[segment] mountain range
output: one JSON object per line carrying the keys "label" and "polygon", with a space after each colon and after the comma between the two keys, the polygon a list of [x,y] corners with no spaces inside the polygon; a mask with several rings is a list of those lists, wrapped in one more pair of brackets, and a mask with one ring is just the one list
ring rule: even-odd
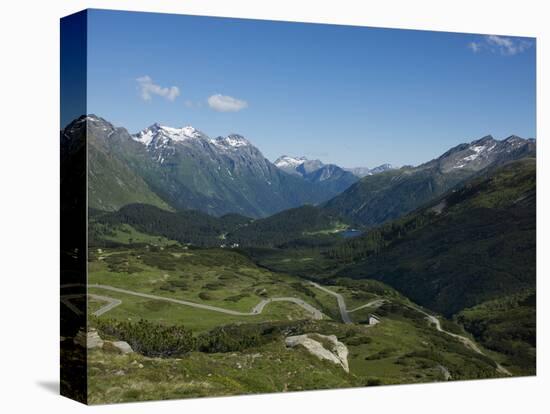
{"label": "mountain range", "polygon": [[194,209],[217,216],[233,213],[252,218],[267,217],[279,212],[309,204],[320,206],[329,216],[339,216],[345,221],[360,226],[371,227],[399,217],[412,211],[490,166],[499,165],[535,152],[535,141],[512,136],[499,142],[490,136],[454,147],[437,158],[415,167],[392,168],[388,163],[372,169],[361,168],[349,170],[336,165],[300,157],[281,156],[273,164],[245,137],[235,134],[213,138],[192,127],[175,128],[154,124],[135,134],[130,134],[126,129],[114,126],[104,119],[94,115],[87,115],[75,120],[62,131],[62,150],[71,151],[69,143],[87,135],[88,149],[88,200],[90,208],[105,211],[115,211],[128,204],[148,204],[170,211],[177,211]]}
{"label": "mountain range", "polygon": [[346,168],[333,164],[326,164],[317,159],[311,160],[304,156],[298,157],[294,157],[286,155],[282,155],[273,163],[279,168],[288,173],[300,176],[311,182],[322,181],[333,181],[339,188],[339,192],[344,190],[359,179],[368,176],[377,174],[395,168],[390,164],[386,163],[373,168],[363,167]]}
{"label": "mountain range", "polygon": [[252,217],[264,217],[286,209],[308,204],[318,204],[331,198],[336,192],[331,183],[322,181],[310,182],[300,177],[286,173],[267,160],[259,150],[243,137],[235,134],[224,137],[211,138],[192,127],[174,128],[155,124],[133,135],[123,128],[118,128],[102,118],[91,114],[75,120],[62,131],[62,135],[69,137],[87,133],[89,153],[88,165],[89,187],[89,204],[91,208],[107,211],[114,211],[127,204],[136,203],[146,203],[170,210],[196,209],[219,216],[229,213],[237,213]]}
{"label": "mountain range", "polygon": [[300,177],[310,183],[319,184],[323,185],[333,196],[338,194],[346,189],[360,178],[351,172],[334,164],[325,164],[318,160],[310,160],[305,157],[291,157],[283,154],[273,164],[283,171],[289,174]]}
{"label": "mountain range", "polygon": [[[89,223],[88,246],[103,247],[148,243],[162,239],[183,244],[190,249],[200,247],[235,248],[260,266],[278,272],[335,283],[344,278],[376,280],[392,287],[418,304],[459,322],[487,348],[508,355],[511,364],[531,372],[535,368],[536,329],[536,141],[512,135],[501,141],[489,136],[453,147],[438,157],[420,165],[394,168],[385,164],[378,169],[356,171],[361,177],[344,168],[316,160],[283,156],[272,163],[245,138],[239,135],[211,138],[193,127],[173,128],[155,124],[133,135],[101,118],[91,115],[81,117],[61,131],[62,181],[68,186],[82,182],[87,137]],[[347,239],[343,233],[352,226],[359,229],[354,237]]]}
{"label": "mountain range", "polygon": [[435,159],[415,167],[409,166],[385,171],[378,174],[365,177],[323,205],[326,210],[342,216],[359,225],[371,227],[399,217],[412,211],[490,166],[502,165],[506,162],[535,154],[536,148],[535,139],[525,139],[515,136],[499,141],[490,136],[486,136],[478,140],[456,146]]}
{"label": "mountain range", "polygon": [[[367,231],[364,235],[344,241],[325,252],[326,256],[340,264],[331,278],[346,277],[361,279],[374,279],[389,284],[415,302],[457,321],[488,348],[507,355],[513,365],[534,370],[536,365],[536,158],[528,155],[517,160],[490,166],[475,176],[407,215]],[[456,156],[457,165],[461,165],[461,156]],[[492,140],[486,140],[492,146]]]}

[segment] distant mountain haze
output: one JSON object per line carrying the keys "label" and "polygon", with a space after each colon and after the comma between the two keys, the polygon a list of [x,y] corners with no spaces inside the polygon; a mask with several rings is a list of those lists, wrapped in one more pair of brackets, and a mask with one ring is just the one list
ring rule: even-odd
{"label": "distant mountain haze", "polygon": [[283,154],[273,164],[286,173],[300,177],[311,183],[316,183],[322,185],[329,191],[335,195],[343,191],[358,180],[359,177],[348,171],[334,164],[325,164],[318,160],[310,160],[305,157],[291,157]]}

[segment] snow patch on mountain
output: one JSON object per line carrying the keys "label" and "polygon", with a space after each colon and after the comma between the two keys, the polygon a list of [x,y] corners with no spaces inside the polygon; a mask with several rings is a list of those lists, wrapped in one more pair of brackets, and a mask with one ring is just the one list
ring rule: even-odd
{"label": "snow patch on mountain", "polygon": [[293,157],[285,155],[281,155],[276,161],[275,159],[274,165],[282,169],[289,168],[295,168],[303,164],[309,160],[305,157]]}
{"label": "snow patch on mountain", "polygon": [[177,142],[181,142],[193,139],[200,139],[205,135],[191,126],[187,126],[180,128],[176,128],[165,126],[156,123],[149,127],[132,136],[134,140],[148,146],[155,141],[159,141],[165,143],[170,141]]}
{"label": "snow patch on mountain", "polygon": [[510,153],[517,150],[521,150],[521,147],[527,147],[531,144],[531,140],[526,140],[515,136],[511,136],[506,139],[499,141],[489,135],[467,144],[462,144],[448,151],[438,159],[444,171],[448,171],[454,169],[471,169],[478,170],[489,164],[499,157],[506,153]]}
{"label": "snow patch on mountain", "polygon": [[249,141],[242,136],[237,134],[232,134],[225,137],[218,137],[210,142],[214,144],[214,145],[225,148],[231,149],[243,147],[251,145]]}

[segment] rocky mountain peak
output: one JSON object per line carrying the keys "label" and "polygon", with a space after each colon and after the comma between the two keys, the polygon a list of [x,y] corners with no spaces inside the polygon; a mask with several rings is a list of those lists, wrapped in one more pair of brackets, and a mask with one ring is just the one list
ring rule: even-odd
{"label": "rocky mountain peak", "polygon": [[153,143],[158,143],[159,141],[163,143],[172,142],[181,142],[189,140],[207,138],[203,133],[191,126],[187,126],[180,128],[175,128],[162,125],[158,123],[155,123],[148,127],[134,135],[133,134],[133,139],[147,146],[151,145]]}
{"label": "rocky mountain peak", "polygon": [[251,146],[251,143],[241,135],[237,134],[231,134],[225,137],[220,136],[211,141],[215,144],[215,145],[230,149],[234,149],[247,146]]}

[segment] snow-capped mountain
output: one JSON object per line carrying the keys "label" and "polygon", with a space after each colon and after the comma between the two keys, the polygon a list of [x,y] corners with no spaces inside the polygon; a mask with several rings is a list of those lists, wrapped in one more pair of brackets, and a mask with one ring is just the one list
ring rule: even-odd
{"label": "snow-capped mountain", "polygon": [[215,145],[226,150],[235,150],[243,148],[243,147],[252,146],[250,142],[242,136],[237,134],[232,134],[225,137],[218,137],[210,141]]}
{"label": "snow-capped mountain", "polygon": [[165,126],[156,123],[132,136],[136,141],[148,146],[154,143],[154,145],[161,145],[170,141],[179,142],[196,139],[200,139],[205,135],[191,126],[186,126],[182,128],[174,128]]}
{"label": "snow-capped mountain", "polygon": [[223,137],[211,138],[204,133],[191,126],[186,126],[181,128],[177,128],[165,126],[156,123],[131,136],[135,141],[144,145],[149,152],[154,154],[154,157],[160,164],[168,161],[177,154],[178,150],[182,151],[202,151],[214,155],[226,155],[230,156],[231,153],[247,154],[247,156],[256,158],[261,162],[265,159],[260,151],[241,135],[233,134]]}
{"label": "snow-capped mountain", "polygon": [[156,123],[133,135],[134,140],[143,144],[148,147],[152,145],[156,147],[165,146],[176,143],[188,143],[188,144],[200,142],[203,144],[207,142],[220,148],[227,149],[234,149],[247,146],[251,146],[250,142],[240,135],[236,134],[232,134],[225,137],[210,138],[204,133],[189,125],[181,128],[176,128],[165,126]]}
{"label": "snow-capped mountain", "polygon": [[524,139],[514,135],[502,140],[496,140],[492,136],[488,135],[480,139],[467,143],[456,146],[445,153],[431,163],[437,163],[443,172],[462,169],[471,170],[480,170],[496,162],[502,163],[510,159],[515,159],[524,152],[534,151],[536,142],[532,139]]}
{"label": "snow-capped mountain", "polygon": [[390,164],[386,163],[373,168],[363,167],[346,168],[331,164],[325,164],[319,160],[310,160],[304,156],[298,157],[294,157],[286,155],[282,155],[273,163],[279,168],[288,173],[297,175],[304,176],[325,167],[330,166],[321,176],[327,178],[329,174],[328,171],[339,168],[350,173],[359,178],[380,173],[395,168]]}
{"label": "snow-capped mountain", "polygon": [[339,214],[363,225],[375,226],[408,213],[430,200],[441,195],[450,189],[483,170],[501,165],[507,162],[529,156],[534,156],[536,147],[535,140],[512,136],[499,141],[489,135],[477,140],[455,146],[437,158],[415,167],[409,166],[391,170],[384,174],[368,175],[339,195],[325,203],[324,208],[333,213]]}
{"label": "snow-capped mountain", "polygon": [[301,177],[309,182],[316,183],[321,183],[336,194],[343,191],[352,184],[357,181],[358,177],[338,166],[333,164],[325,164],[319,160],[310,160],[304,156],[298,157],[283,155],[274,162],[275,166],[289,174],[295,175]]}
{"label": "snow-capped mountain", "polygon": [[[90,184],[90,205],[101,210],[114,210],[128,203],[146,201],[150,204],[177,210],[186,209],[196,209],[215,215],[237,213],[252,217],[260,217],[305,204],[316,204],[325,201],[335,194],[327,187],[310,183],[301,178],[284,173],[265,158],[259,149],[243,136],[236,134],[213,138],[191,126],[176,128],[156,123],[133,135],[129,134],[126,129],[115,127],[104,119],[94,116],[80,117],[62,132],[62,138],[82,129],[88,132],[88,144],[90,148],[89,166]],[[138,195],[147,194],[146,198]]]}
{"label": "snow-capped mountain", "polygon": [[295,170],[301,165],[308,160],[304,157],[293,157],[285,155],[281,155],[276,161],[275,159],[274,165],[283,170],[289,173],[296,174],[300,174]]}
{"label": "snow-capped mountain", "polygon": [[[89,206],[100,210],[112,211],[131,203],[143,203],[174,210],[195,209],[216,215],[236,213],[252,217],[263,217],[286,209],[308,204],[325,203],[327,209],[367,225],[376,225],[416,208],[421,204],[487,167],[500,164],[535,153],[535,141],[512,136],[500,142],[489,136],[472,142],[456,146],[437,158],[419,166],[392,169],[385,174],[367,175],[357,183],[358,177],[340,167],[301,157],[282,156],[273,164],[246,138],[236,134],[213,138],[191,126],[176,128],[155,124],[133,135],[94,114],[78,118],[61,131],[62,154],[72,154],[87,147]],[[386,171],[391,167],[384,165],[378,169]]]}
{"label": "snow-capped mountain", "polygon": [[320,160],[310,160],[304,156],[300,157],[292,157],[287,155],[283,155],[277,159],[274,163],[277,167],[283,170],[288,173],[303,176],[306,174],[313,172],[325,166]]}
{"label": "snow-capped mountain", "polygon": [[360,167],[344,168],[345,170],[350,172],[360,178],[367,176],[376,174],[393,169],[395,168],[390,164],[386,163],[373,168],[364,167]]}

